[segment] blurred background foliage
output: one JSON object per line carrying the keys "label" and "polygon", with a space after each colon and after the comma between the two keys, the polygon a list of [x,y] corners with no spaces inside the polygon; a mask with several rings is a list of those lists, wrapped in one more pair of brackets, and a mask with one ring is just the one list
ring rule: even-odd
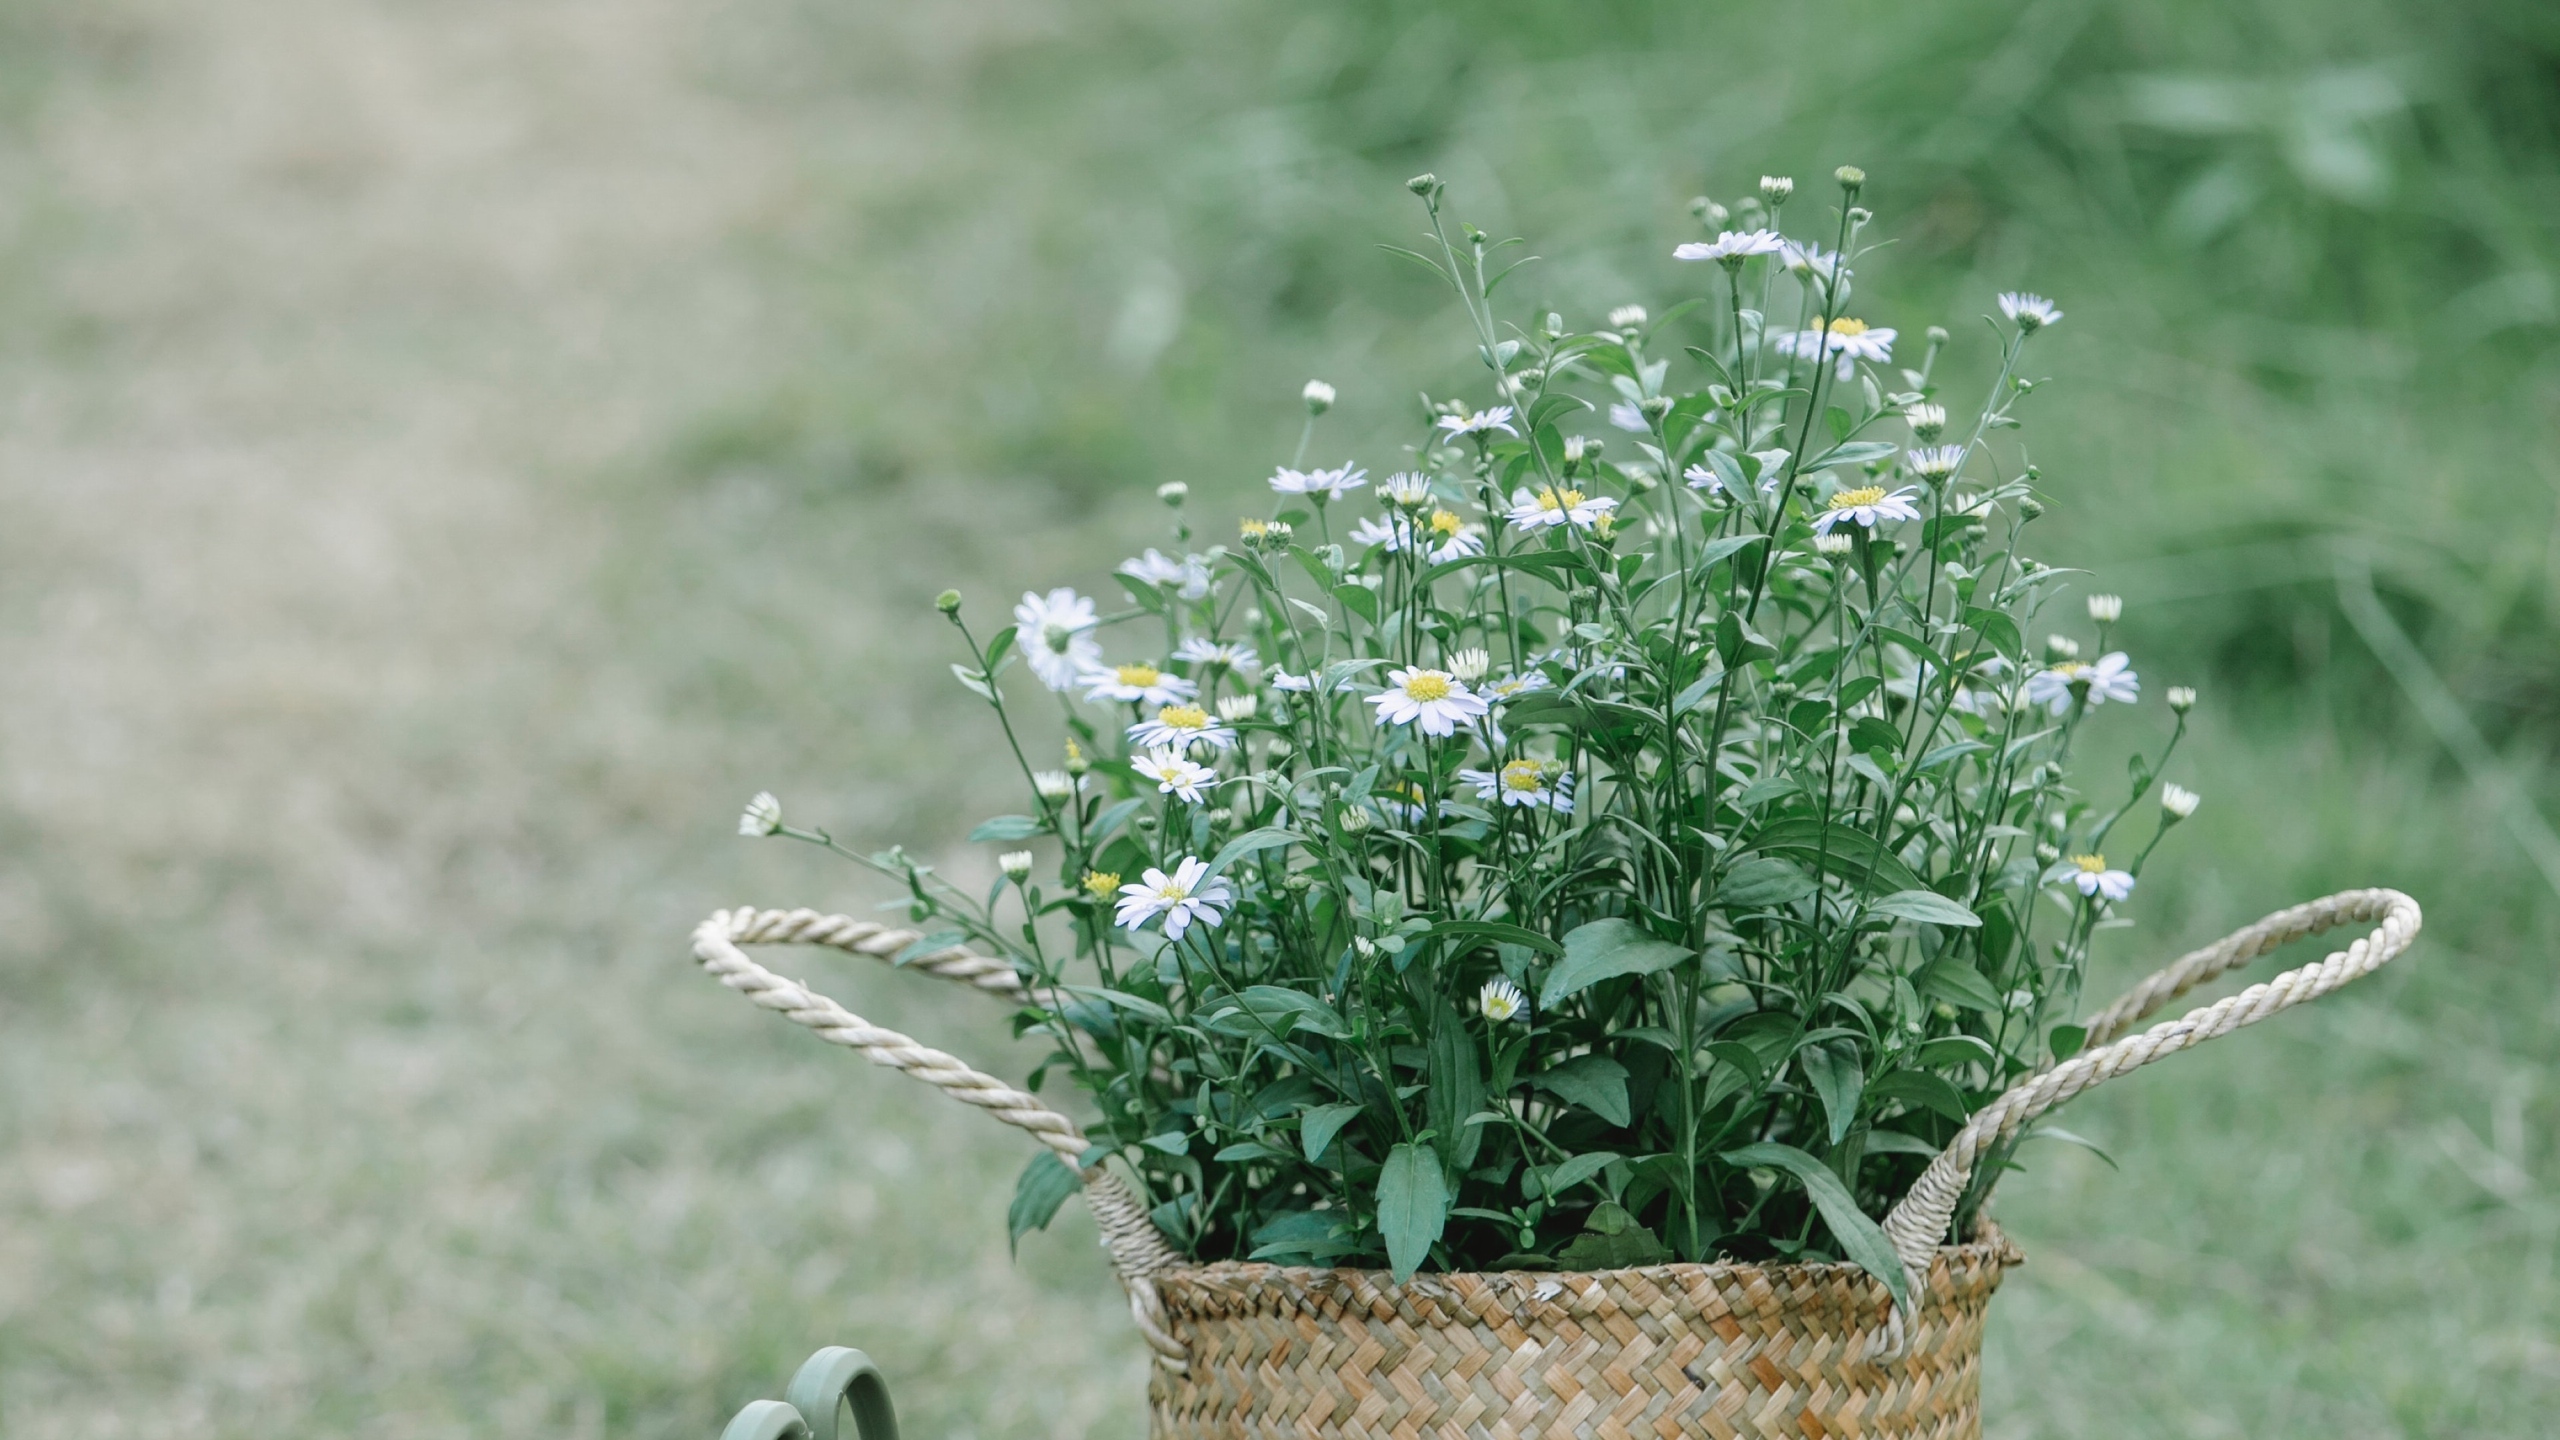
{"label": "blurred background foliage", "polygon": [[[2125,1163],[2048,1153],[2004,1190],[2003,1217],[2031,1253],[1994,1315],[1990,1435],[2540,1436],[2560,1392],[2554,867],[2545,875],[2560,649],[2560,13],[2530,0],[1950,0],[1943,4],[948,2],[0,3],[0,473],[11,523],[0,529],[0,847],[0,1429],[12,1434],[702,1435],[820,1342],[871,1347],[925,1433],[1135,1432],[1143,1362],[1078,1231],[1004,1258],[996,1239],[1020,1148],[752,1013],[686,972],[681,934],[714,903],[864,906],[877,896],[818,857],[724,839],[737,800],[758,786],[862,843],[908,839],[983,872],[957,838],[1002,792],[926,599],[950,583],[988,610],[1027,585],[1096,583],[1157,524],[1152,487],[1181,478],[1212,535],[1294,441],[1304,378],[1341,387],[1323,452],[1386,467],[1415,400],[1477,384],[1461,324],[1426,276],[1377,250],[1416,228],[1405,176],[1436,170],[1460,214],[1545,256],[1504,294],[1514,319],[1679,298],[1688,198],[1859,163],[1890,248],[1861,276],[1871,321],[1969,336],[1997,288],[2032,287],[2066,307],[2024,437],[2058,501],[2038,553],[2128,597],[2122,637],[2147,681],[2205,692],[2181,779],[2207,795],[2108,956],[2123,979],[2276,906],[2355,884],[2398,885],[2430,909],[2412,961],[2337,1001],[2093,1098],[2072,1120]],[[1001,1061],[976,1002],[843,963],[811,976],[883,1022]]]}

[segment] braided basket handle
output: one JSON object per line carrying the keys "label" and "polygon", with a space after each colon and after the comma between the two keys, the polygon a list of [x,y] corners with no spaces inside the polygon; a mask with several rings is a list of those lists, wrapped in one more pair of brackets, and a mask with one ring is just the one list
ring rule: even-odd
{"label": "braided basket handle", "polygon": [[[901,1071],[1032,1135],[1077,1171],[1112,1265],[1128,1292],[1138,1326],[1163,1362],[1178,1369],[1187,1351],[1168,1331],[1153,1276],[1181,1263],[1138,1200],[1116,1175],[1080,1164],[1089,1142],[1078,1124],[1032,1095],[896,1031],[874,1025],[823,994],[762,967],[740,947],[760,943],[815,943],[862,953],[894,954],[914,937],[839,915],[744,908],[714,912],[693,933],[694,957],[723,985],[871,1061]],[[932,958],[945,962],[938,971],[992,993],[1007,993],[975,967],[1004,964],[960,951],[945,951]],[[882,932],[897,939],[885,949],[871,942]],[[1016,978],[1011,992],[1030,1001]]]}
{"label": "braided basket handle", "polygon": [[[1984,1151],[2050,1110],[2099,1083],[2319,997],[2379,968],[2406,950],[2420,930],[2422,915],[2414,899],[2391,889],[2348,891],[2280,912],[2183,958],[2143,982],[2089,1022],[2090,1047],[2070,1060],[2023,1080],[1973,1115],[1886,1218],[1883,1227],[1903,1265],[1916,1277],[1923,1276]],[[2377,929],[2339,952],[2127,1038],[2116,1038],[2128,1027],[2188,990],[2293,940],[2346,924],[2378,922]]]}

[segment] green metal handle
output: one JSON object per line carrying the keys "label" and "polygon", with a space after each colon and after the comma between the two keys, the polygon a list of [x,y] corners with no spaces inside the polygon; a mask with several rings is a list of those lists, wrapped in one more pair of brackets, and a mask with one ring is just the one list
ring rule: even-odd
{"label": "green metal handle", "polygon": [[852,1408],[857,1440],[898,1440],[897,1425],[884,1377],[868,1356],[856,1349],[829,1346],[816,1352],[799,1369],[787,1387],[785,1400],[758,1400],[744,1407],[722,1432],[721,1440],[840,1440],[839,1420],[844,1407]]}

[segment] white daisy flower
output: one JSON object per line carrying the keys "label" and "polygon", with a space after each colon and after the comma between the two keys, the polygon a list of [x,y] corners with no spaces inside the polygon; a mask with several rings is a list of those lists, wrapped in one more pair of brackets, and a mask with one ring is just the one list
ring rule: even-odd
{"label": "white daisy flower", "polygon": [[1881,485],[1838,491],[1830,497],[1823,512],[1814,521],[1816,533],[1825,535],[1836,525],[1845,521],[1873,530],[1881,520],[1905,521],[1919,518],[1919,512],[1906,498],[1915,492],[1910,486],[1888,493]]}
{"label": "white daisy flower", "polygon": [[1159,793],[1170,794],[1188,804],[1202,804],[1205,793],[1219,783],[1214,769],[1197,763],[1175,749],[1156,749],[1134,758],[1130,763],[1135,773],[1158,784]]}
{"label": "white daisy flower", "polygon": [[1232,903],[1233,891],[1224,877],[1207,877],[1208,863],[1196,856],[1183,858],[1171,874],[1150,866],[1140,880],[1127,882],[1120,887],[1115,920],[1120,927],[1135,930],[1161,915],[1165,939],[1176,942],[1194,922],[1214,928],[1225,918],[1222,907]]}
{"label": "white daisy flower", "polygon": [[1175,658],[1206,666],[1217,666],[1240,672],[1252,672],[1259,668],[1259,657],[1253,647],[1236,642],[1212,640],[1206,637],[1195,636],[1185,640],[1175,651]]}
{"label": "white daisy flower", "polygon": [[739,824],[739,834],[748,837],[767,837],[778,833],[782,827],[782,809],[779,800],[770,792],[757,792],[743,809]]}
{"label": "white daisy flower", "polygon": [[2130,703],[2139,698],[2139,675],[2129,668],[2126,652],[2110,652],[2092,665],[2066,660],[2029,678],[2024,695],[2030,704],[2044,704],[2052,714],[2061,715],[2070,709],[2076,694],[2084,693],[2092,707],[2111,701]]}
{"label": "white daisy flower", "polygon": [[1033,782],[1036,793],[1045,801],[1061,801],[1071,798],[1085,788],[1082,776],[1073,776],[1063,770],[1042,770],[1033,773]]}
{"label": "white daisy flower", "polygon": [[1965,447],[1952,445],[1912,449],[1906,453],[1906,462],[1914,473],[1933,481],[1943,480],[1955,474],[1961,467],[1965,458]]}
{"label": "white daisy flower", "polygon": [[1854,536],[1846,532],[1824,531],[1813,536],[1814,553],[1828,559],[1838,559],[1849,555],[1855,548]]}
{"label": "white daisy flower", "polygon": [[1084,698],[1091,703],[1111,702],[1164,705],[1190,699],[1197,694],[1197,686],[1189,680],[1166,673],[1149,663],[1139,662],[1114,666],[1096,666],[1084,671],[1080,682],[1088,687]]}
{"label": "white daisy flower", "polygon": [[2113,624],[2120,620],[2124,603],[2120,596],[2108,594],[2091,594],[2086,601],[2088,613],[2093,622],[2104,625]]}
{"label": "white daisy flower", "polygon": [[1221,719],[1233,724],[1255,719],[1259,712],[1260,702],[1259,697],[1249,693],[1221,697],[1217,702],[1217,712]]}
{"label": "white daisy flower", "polygon": [[1608,420],[1613,427],[1630,433],[1645,434],[1650,432],[1651,424],[1639,406],[1632,402],[1621,401],[1612,404],[1607,413]]}
{"label": "white daisy flower", "polygon": [[1388,677],[1388,688],[1367,700],[1378,708],[1377,724],[1416,724],[1427,736],[1448,737],[1460,724],[1471,724],[1487,714],[1490,705],[1447,671],[1415,668],[1393,670]]}
{"label": "white daisy flower", "polygon": [[1880,364],[1890,362],[1892,345],[1898,333],[1894,328],[1870,327],[1865,321],[1845,316],[1831,320],[1828,330],[1816,329],[1783,333],[1772,342],[1778,353],[1814,360],[1828,354],[1840,357],[1836,377],[1844,382],[1853,377],[1857,360]]}
{"label": "white daisy flower", "polygon": [[1715,470],[1705,464],[1691,464],[1684,472],[1683,477],[1690,488],[1701,490],[1711,495],[1721,495],[1725,493],[1722,479]]}
{"label": "white daisy flower", "polygon": [[1310,379],[1302,389],[1302,398],[1311,413],[1320,415],[1333,406],[1337,397],[1335,387],[1325,381]]}
{"label": "white daisy flower", "polygon": [[2058,323],[2064,314],[2049,300],[2041,296],[2024,292],[2007,292],[1998,295],[1998,304],[2005,317],[2018,324],[2023,331],[2031,332]]}
{"label": "white daisy flower", "polygon": [[1408,538],[1408,527],[1400,517],[1365,517],[1355,525],[1348,538],[1357,546],[1382,548],[1392,553],[1404,549]]}
{"label": "white daisy flower", "polygon": [[2199,806],[2201,797],[2198,793],[2174,783],[2164,784],[2161,799],[2161,806],[2167,819],[2172,822],[2181,821],[2191,816]]}
{"label": "white daisy flower", "polygon": [[1409,509],[1419,508],[1429,503],[1432,498],[1432,479],[1427,475],[1416,472],[1397,472],[1380,485],[1380,494],[1395,505]]}
{"label": "white daisy flower", "polygon": [[1026,850],[1005,852],[999,856],[999,868],[1008,879],[1019,884],[1029,877],[1035,862],[1034,852]]}
{"label": "white daisy flower", "polygon": [[1781,205],[1793,194],[1794,182],[1791,177],[1784,177],[1764,175],[1759,182],[1760,192],[1765,201],[1772,205]]}
{"label": "white daisy flower", "polygon": [[1154,716],[1128,727],[1127,736],[1134,746],[1151,749],[1169,749],[1187,753],[1194,744],[1205,744],[1220,750],[1231,748],[1236,743],[1236,731],[1216,721],[1207,710],[1192,704],[1163,706]]}
{"label": "white daisy flower", "polygon": [[1482,693],[1494,703],[1507,702],[1521,695],[1548,688],[1550,681],[1543,672],[1530,671],[1521,674],[1497,679],[1487,686]]}
{"label": "white daisy flower", "polygon": [[2136,885],[2135,877],[2126,871],[2109,868],[2103,856],[2095,853],[2072,856],[2071,861],[2077,872],[2069,877],[2081,894],[2114,902],[2121,902],[2129,898]]}
{"label": "white daisy flower", "polygon": [[1490,653],[1482,647],[1467,647],[1452,652],[1448,658],[1448,668],[1456,678],[1472,686],[1489,672],[1491,661]]}
{"label": "white daisy flower", "polygon": [[1442,416],[1435,424],[1452,438],[1469,434],[1486,433],[1497,430],[1517,438],[1518,432],[1511,423],[1514,413],[1512,406],[1497,406],[1463,417],[1452,415]]}
{"label": "white daisy flower", "polygon": [[1505,1023],[1524,1012],[1528,1004],[1528,998],[1518,985],[1505,977],[1495,977],[1486,981],[1479,991],[1478,1012],[1493,1025]]}
{"label": "white daisy flower", "polygon": [[1266,676],[1267,682],[1273,689],[1287,693],[1305,693],[1314,690],[1314,677],[1310,675],[1296,675],[1284,670],[1274,669]]}
{"label": "white daisy flower", "polygon": [[1526,757],[1507,762],[1497,771],[1461,769],[1457,778],[1473,786],[1479,799],[1498,802],[1509,807],[1552,808],[1558,813],[1570,813],[1573,776],[1560,760]]}
{"label": "white daisy flower", "polygon": [[1483,553],[1485,546],[1480,527],[1466,522],[1456,512],[1435,509],[1417,531],[1419,544],[1429,547],[1425,557],[1433,564],[1444,564],[1458,559]]}
{"label": "white daisy flower", "polygon": [[1782,253],[1787,247],[1785,240],[1776,232],[1765,228],[1741,232],[1724,231],[1712,242],[1688,242],[1675,247],[1673,258],[1683,261],[1718,261],[1736,265],[1750,256]]}
{"label": "white daisy flower", "polygon": [[1614,308],[1608,313],[1607,322],[1611,328],[1621,330],[1642,328],[1650,318],[1645,306],[1631,304]]}
{"label": "white daisy flower", "polygon": [[1062,586],[1043,596],[1027,591],[1014,609],[1017,645],[1036,676],[1054,692],[1071,688],[1080,673],[1100,663],[1101,645],[1091,633],[1098,620],[1093,602]]}
{"label": "white daisy flower", "polygon": [[1275,493],[1302,494],[1322,499],[1338,499],[1345,493],[1366,483],[1366,471],[1347,464],[1339,468],[1303,471],[1281,466],[1268,482]]}
{"label": "white daisy flower", "polygon": [[2196,691],[2191,687],[2172,687],[2166,691],[2165,698],[2173,712],[2183,715],[2193,708],[2197,698]]}
{"label": "white daisy flower", "polygon": [[1943,406],[1924,402],[1916,402],[1904,407],[1903,416],[1914,435],[1925,443],[1933,442],[1946,427],[1948,416]]}
{"label": "white daisy flower", "polygon": [[1812,280],[1817,279],[1828,285],[1841,271],[1841,255],[1835,251],[1826,252],[1818,245],[1801,245],[1791,241],[1782,241],[1781,260],[1788,270],[1800,279]]}
{"label": "white daisy flower", "polygon": [[1177,561],[1150,547],[1143,555],[1124,561],[1118,568],[1118,572],[1146,583],[1162,587],[1177,587],[1182,598],[1197,601],[1210,593],[1211,579],[1204,556],[1189,555]]}
{"label": "white daisy flower", "polygon": [[1618,502],[1609,497],[1588,497],[1578,489],[1543,487],[1534,492],[1524,488],[1515,491],[1508,517],[1514,528],[1532,530],[1569,524],[1586,529],[1615,508]]}

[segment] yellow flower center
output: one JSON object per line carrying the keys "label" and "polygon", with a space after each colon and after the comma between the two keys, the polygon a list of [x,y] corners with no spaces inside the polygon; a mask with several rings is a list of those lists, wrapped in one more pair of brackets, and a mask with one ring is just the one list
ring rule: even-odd
{"label": "yellow flower center", "polygon": [[1504,764],[1501,773],[1501,783],[1506,789],[1523,792],[1536,792],[1545,788],[1546,762],[1534,759],[1519,759]]}
{"label": "yellow flower center", "polygon": [[2103,873],[2107,868],[2106,861],[2102,855],[2094,854],[2084,854],[2072,857],[2072,863],[2084,873],[2095,874]]}
{"label": "yellow flower center", "polygon": [[1163,708],[1155,717],[1158,723],[1170,727],[1184,729],[1204,729],[1210,724],[1208,713],[1199,706],[1180,705]]}
{"label": "yellow flower center", "polygon": [[1148,688],[1157,685],[1163,676],[1155,666],[1141,663],[1120,665],[1116,667],[1117,680],[1121,685],[1140,688]]}
{"label": "yellow flower center", "polygon": [[1403,686],[1406,695],[1415,701],[1430,702],[1446,699],[1452,692],[1452,683],[1448,676],[1426,671],[1410,676]]}
{"label": "yellow flower center", "polygon": [[1835,511],[1873,505],[1884,499],[1886,492],[1882,486],[1870,486],[1836,492],[1827,503],[1827,508]]}
{"label": "yellow flower center", "polygon": [[1843,316],[1830,321],[1830,330],[1833,334],[1846,335],[1856,335],[1865,333],[1869,328],[1868,324],[1861,320]]}
{"label": "yellow flower center", "polygon": [[1121,878],[1117,872],[1097,871],[1087,871],[1081,883],[1083,889],[1094,898],[1107,899],[1117,894],[1121,884]]}
{"label": "yellow flower center", "polygon": [[1429,519],[1430,528],[1440,535],[1453,537],[1459,534],[1464,526],[1460,516],[1452,512],[1444,510],[1436,510]]}
{"label": "yellow flower center", "polygon": [[2091,667],[2076,661],[2067,661],[2052,666],[2052,673],[2061,677],[2071,684],[2087,684],[2085,672]]}
{"label": "yellow flower center", "polygon": [[1582,503],[1585,499],[1584,493],[1576,489],[1541,489],[1538,497],[1541,508],[1560,511],[1567,510]]}
{"label": "yellow flower center", "polygon": [[1270,528],[1268,522],[1254,518],[1245,518],[1239,521],[1240,536],[1247,538],[1265,536]]}

